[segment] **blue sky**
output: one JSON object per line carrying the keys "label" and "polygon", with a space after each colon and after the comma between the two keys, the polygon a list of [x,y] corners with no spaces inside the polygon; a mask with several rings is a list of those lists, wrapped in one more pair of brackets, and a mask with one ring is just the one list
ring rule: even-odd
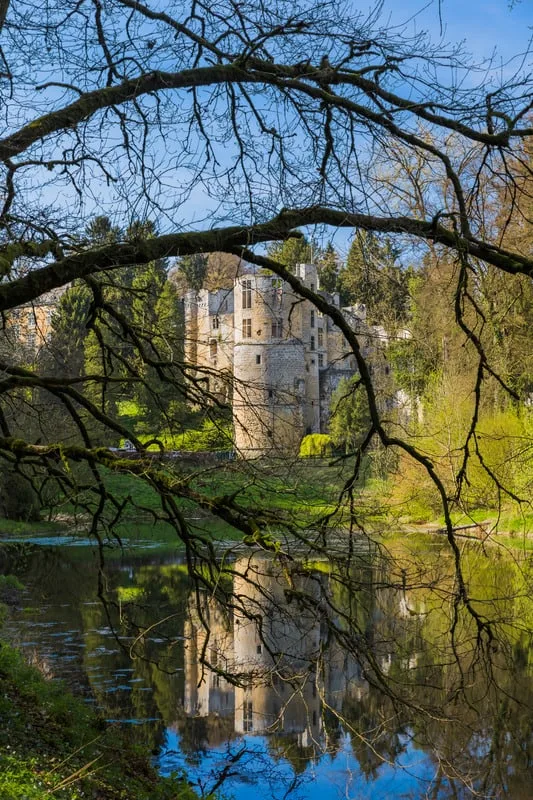
{"label": "blue sky", "polygon": [[[500,60],[506,61],[510,56],[526,50],[533,34],[533,0],[519,0],[513,4],[512,0],[440,0],[440,16],[442,20],[444,38],[450,42],[464,41],[467,49],[479,58],[490,57],[496,49]],[[426,30],[431,33],[433,39],[440,39],[439,0],[384,0],[384,15],[390,14],[391,22],[400,23],[412,18],[409,24],[412,31]],[[531,69],[533,63],[531,53],[528,60]]]}

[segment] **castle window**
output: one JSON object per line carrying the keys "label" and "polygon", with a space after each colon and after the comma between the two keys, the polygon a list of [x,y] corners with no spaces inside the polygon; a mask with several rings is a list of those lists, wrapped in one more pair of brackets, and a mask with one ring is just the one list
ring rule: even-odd
{"label": "castle window", "polygon": [[310,286],[311,291],[314,291],[315,287],[314,283],[311,283]]}
{"label": "castle window", "polygon": [[320,328],[318,330],[318,348],[323,347],[324,342],[323,341],[323,330],[324,329]]}
{"label": "castle window", "polygon": [[210,357],[212,360],[216,359],[217,355],[218,347],[217,341],[215,339],[211,339],[210,342]]}
{"label": "castle window", "polygon": [[268,392],[268,396],[270,400],[271,399],[273,398],[273,390],[270,389]]}
{"label": "castle window", "polygon": [[321,353],[319,353],[318,356],[318,365],[319,367],[323,367],[324,365],[324,355]]}
{"label": "castle window", "polygon": [[272,278],[272,302],[278,305],[281,305],[283,297],[283,282],[281,278]]}
{"label": "castle window", "polygon": [[313,310],[311,310],[310,315],[310,327],[313,328],[315,327],[315,311]]}
{"label": "castle window", "polygon": [[250,309],[252,306],[252,280],[244,280],[242,284],[242,309]]}
{"label": "castle window", "polygon": [[253,706],[251,701],[244,701],[243,706],[243,732],[251,732],[253,729]]}
{"label": "castle window", "polygon": [[313,336],[311,336],[310,343],[310,347],[311,351],[314,351],[316,349],[315,346],[315,337]]}
{"label": "castle window", "polygon": [[242,338],[251,338],[252,334],[252,322],[251,318],[247,318],[242,320]]}
{"label": "castle window", "polygon": [[261,644],[258,644],[256,647],[256,651],[259,656],[262,652],[262,648]]}
{"label": "castle window", "polygon": [[261,356],[262,355],[258,354],[256,356],[256,363],[257,365],[261,364]]}
{"label": "castle window", "polygon": [[212,326],[215,330],[219,328],[219,320],[218,316],[214,316],[212,322]]}
{"label": "castle window", "polygon": [[282,319],[277,319],[272,321],[272,338],[282,338]]}

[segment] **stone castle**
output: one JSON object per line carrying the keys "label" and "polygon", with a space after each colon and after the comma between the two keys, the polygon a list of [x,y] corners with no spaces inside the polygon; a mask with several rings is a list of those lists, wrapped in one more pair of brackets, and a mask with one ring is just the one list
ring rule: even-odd
{"label": "stone castle", "polygon": [[[235,447],[240,456],[251,457],[276,453],[296,453],[305,434],[327,432],[332,394],[343,378],[350,378],[357,373],[355,359],[341,331],[310,302],[295,294],[290,285],[275,275],[263,272],[250,272],[236,278],[233,289],[189,291],[184,299],[186,361],[196,369],[195,380],[204,380],[207,392],[215,399],[232,403]],[[387,338],[384,329],[366,324],[366,310],[363,304],[342,309],[346,319],[359,334],[363,355],[382,349]],[[295,274],[306,288],[318,291],[325,299],[339,307],[339,297],[320,290],[316,266],[309,264],[298,264]]]}

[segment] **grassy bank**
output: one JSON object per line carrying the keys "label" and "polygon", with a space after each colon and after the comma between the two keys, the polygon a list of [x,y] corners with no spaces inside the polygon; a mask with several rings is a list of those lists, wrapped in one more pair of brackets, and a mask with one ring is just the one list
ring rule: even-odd
{"label": "grassy bank", "polygon": [[84,704],[68,693],[63,685],[43,678],[38,670],[25,664],[20,654],[3,642],[0,647],[0,795],[3,800],[43,800],[49,796],[63,800],[85,800],[92,797],[102,800],[198,800],[186,782],[159,778],[151,766],[146,755],[131,746],[120,730],[107,726]]}
{"label": "grassy bank", "polygon": [[[346,460],[334,465],[326,459],[264,459],[252,462],[220,462],[200,459],[196,461],[154,464],[176,482],[186,480],[191,488],[208,499],[230,497],[245,509],[269,512],[279,520],[279,527],[286,521],[303,529],[316,527],[325,516],[329,517],[329,525],[338,529],[348,525],[350,517],[349,502],[345,495],[341,500],[341,491],[351,473],[351,466]],[[161,498],[148,482],[128,473],[103,472],[106,488],[121,508],[120,518],[113,529],[119,540],[108,537],[113,546],[108,553],[120,552],[120,542],[125,546],[148,546],[163,552],[171,552],[182,547],[174,527],[161,519]],[[357,520],[370,530],[379,531],[429,526],[441,526],[445,523],[435,510],[406,501],[396,502],[393,487],[385,481],[369,478],[361,480],[354,490]],[[52,536],[62,532],[86,537],[88,526],[88,509],[96,507],[96,498],[86,491],[78,506],[70,503],[60,507],[62,520],[57,522],[11,522],[0,519],[0,537]],[[452,515],[456,526],[487,522],[487,528],[504,533],[521,543],[533,534],[533,513],[525,514],[516,506],[510,506],[500,513],[490,508],[475,509],[468,513],[457,511]],[[243,534],[208,510],[182,498],[177,505],[192,530],[218,540],[239,540]],[[101,518],[108,522],[115,517],[117,506],[109,503]]]}
{"label": "grassy bank", "polygon": [[[331,468],[326,461],[305,459],[286,461],[262,460],[252,464],[244,462],[168,463],[154,465],[166,472],[170,479],[180,481],[186,479],[192,489],[210,500],[228,496],[245,509],[272,512],[280,521],[280,525],[285,521],[305,528],[314,526],[322,516],[332,514],[332,524],[340,526],[346,518],[345,504],[338,505],[341,488],[349,474],[349,469],[345,464]],[[181,546],[175,531],[170,524],[158,518],[162,513],[160,496],[148,482],[126,472],[118,473],[103,471],[107,492],[117,501],[114,506],[110,501],[101,517],[109,522],[116,515],[117,505],[121,506],[121,515],[113,530],[128,545],[144,544],[149,545],[157,544],[159,550],[171,550]],[[96,507],[96,497],[85,491],[78,506],[71,502],[60,506],[62,523],[0,523],[0,535],[25,537],[77,532],[80,537],[85,537],[88,526],[88,509]],[[232,540],[241,538],[242,534],[208,510],[182,498],[178,503],[180,510],[192,529],[216,539]]]}

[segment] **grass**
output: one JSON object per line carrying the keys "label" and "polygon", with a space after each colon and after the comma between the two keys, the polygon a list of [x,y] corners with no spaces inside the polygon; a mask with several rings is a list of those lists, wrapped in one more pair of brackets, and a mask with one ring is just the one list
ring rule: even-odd
{"label": "grass", "polygon": [[[279,518],[279,527],[288,521],[302,528],[312,528],[325,514],[331,514],[333,526],[342,527],[345,507],[337,508],[340,489],[349,474],[349,466],[331,468],[326,461],[302,459],[289,462],[264,459],[252,464],[240,461],[207,463],[201,466],[179,462],[175,464],[158,466],[170,477],[179,480],[187,479],[191,488],[213,502],[227,495],[245,509],[271,513]],[[175,551],[181,544],[173,526],[155,518],[161,511],[161,497],[148,482],[128,473],[104,472],[106,489],[124,508],[114,531],[126,544],[139,545],[146,542],[157,546],[158,552]],[[210,512],[185,498],[177,500],[181,512],[191,528],[213,539],[238,540],[244,534]],[[76,519],[77,529],[82,533],[84,513],[88,524],[87,510],[71,504],[62,508],[62,512]],[[117,511],[109,503],[105,516],[109,521]],[[25,526],[24,532],[36,534],[38,526]],[[86,493],[85,498],[94,505],[97,500]]]}
{"label": "grass", "polygon": [[[328,460],[306,458],[287,460],[264,459],[252,462],[197,462],[189,461],[158,465],[171,479],[188,481],[190,487],[207,498],[215,501],[226,496],[247,510],[268,512],[279,519],[279,527],[288,522],[303,528],[314,528],[325,515],[331,515],[330,526],[340,528],[348,524],[349,512],[346,498],[338,505],[341,489],[350,475],[350,465],[346,460],[333,467]],[[149,545],[160,552],[174,552],[183,545],[172,525],[156,518],[161,512],[161,497],[148,482],[128,473],[104,472],[106,488],[123,506],[122,514],[114,529],[126,547]],[[444,526],[443,518],[430,513],[420,519],[412,516],[410,506],[387,506],[390,487],[382,480],[367,478],[355,489],[358,520],[371,529],[401,528],[414,523]],[[533,531],[533,514],[520,514],[518,508],[509,508],[497,519],[496,511],[489,509],[475,509],[468,514],[454,511],[453,522],[457,526],[489,520],[498,524],[498,529],[522,544]],[[213,539],[222,540],[240,540],[242,533],[207,510],[182,497],[177,501],[180,511],[192,529]],[[0,535],[34,536],[38,534],[57,534],[68,530],[70,526],[47,522],[30,523],[4,521],[0,522]],[[88,523],[87,510],[70,504],[60,510],[75,521],[81,536]],[[109,503],[105,516],[108,521],[114,516],[115,510]],[[114,541],[116,555],[121,554],[118,542]]]}
{"label": "grass", "polygon": [[0,651],[0,796],[4,800],[41,800],[48,796],[63,800],[85,800],[96,797],[103,800],[196,800],[196,796],[183,780],[160,779],[151,766],[147,757],[131,745],[116,727],[107,726],[92,710],[75,698],[59,683],[45,679],[38,670],[25,664],[20,654],[3,642]]}
{"label": "grass", "polygon": [[0,518],[0,536],[21,536],[30,535],[34,536],[37,533],[52,535],[64,531],[64,524],[57,521],[40,520],[35,522],[20,521],[4,519]]}

